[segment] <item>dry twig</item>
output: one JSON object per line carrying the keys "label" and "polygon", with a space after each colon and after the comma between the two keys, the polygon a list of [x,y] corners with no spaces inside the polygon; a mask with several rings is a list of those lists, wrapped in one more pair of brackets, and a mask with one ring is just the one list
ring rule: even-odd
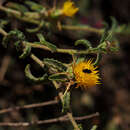
{"label": "dry twig", "polygon": [[[68,117],[68,115],[66,115],[56,118],[45,120],[36,121],[26,122],[15,122],[17,123],[9,122],[2,122],[1,121],[0,126],[6,126],[17,127],[21,127],[21,126],[25,127],[33,125],[38,125],[52,123],[61,122],[65,122],[70,120]],[[74,119],[78,121],[88,119],[99,116],[99,115],[98,111],[97,113],[85,116],[79,117],[73,117]]]}
{"label": "dry twig", "polygon": [[24,109],[28,109],[32,108],[41,107],[49,105],[57,104],[58,102],[58,100],[53,100],[51,101],[50,101],[39,103],[27,105],[22,106],[18,106],[11,108],[4,109],[0,110],[0,114],[2,114],[10,112],[16,110]]}

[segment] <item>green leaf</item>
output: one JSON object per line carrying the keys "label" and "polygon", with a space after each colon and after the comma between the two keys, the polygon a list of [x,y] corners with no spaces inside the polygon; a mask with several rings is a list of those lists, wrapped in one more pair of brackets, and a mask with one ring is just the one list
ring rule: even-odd
{"label": "green leaf", "polygon": [[67,112],[70,108],[70,91],[69,91],[63,96],[62,107],[62,112]]}
{"label": "green leaf", "polygon": [[[82,124],[78,124],[78,128],[81,130],[83,130]],[[76,130],[75,127],[74,130]]]}
{"label": "green leaf", "polygon": [[77,40],[75,43],[76,46],[80,44],[84,45],[86,48],[92,48],[91,44],[88,40],[84,39],[80,40]]}
{"label": "green leaf", "polygon": [[103,43],[99,44],[97,48],[101,51],[105,53],[106,53],[107,49],[107,43],[104,41]]}
{"label": "green leaf", "polygon": [[43,62],[45,63],[43,64],[47,64],[46,65],[55,69],[61,72],[65,72],[67,69],[67,67],[61,62],[57,60],[46,58],[44,58]]}
{"label": "green leaf", "polygon": [[19,11],[23,13],[28,11],[28,8],[21,4],[20,4],[13,2],[9,2],[7,5],[8,7]]}
{"label": "green leaf", "polygon": [[35,83],[40,83],[46,80],[47,78],[47,74],[45,74],[41,77],[36,78],[38,77],[33,76],[30,70],[30,65],[28,64],[25,69],[25,74],[27,78],[31,81]]}
{"label": "green leaf", "polygon": [[95,63],[94,61],[94,65],[98,65],[102,57],[102,54],[101,53],[97,53],[97,57]]}
{"label": "green leaf", "polygon": [[0,28],[4,28],[4,26],[8,24],[8,20],[6,20],[0,19]]}
{"label": "green leaf", "polygon": [[104,33],[103,33],[101,38],[100,43],[103,43],[105,41],[110,41],[110,42],[114,40],[112,39],[116,39],[114,37],[114,33],[115,33],[117,28],[119,27],[117,26],[118,24],[115,18],[113,17],[111,17],[112,24],[110,29],[108,29],[108,26],[105,22],[105,28]]}
{"label": "green leaf", "polygon": [[111,29],[113,31],[115,31],[118,26],[118,24],[115,18],[113,17],[111,17],[112,24]]}
{"label": "green leaf", "polygon": [[50,75],[48,79],[53,81],[57,81],[64,82],[67,80],[67,75],[62,73],[58,73]]}
{"label": "green leaf", "polygon": [[31,50],[31,46],[28,44],[26,44],[24,49],[23,52],[19,58],[25,59],[23,58],[25,58],[30,54]]}
{"label": "green leaf", "polygon": [[31,33],[38,32],[44,25],[44,21],[42,20],[39,25],[38,27],[31,29],[26,29],[27,32]]}
{"label": "green leaf", "polygon": [[102,35],[99,43],[103,43],[106,39],[108,35],[108,28],[105,28],[105,29]]}
{"label": "green leaf", "polygon": [[40,41],[40,43],[46,46],[52,50],[54,53],[57,49],[57,47],[55,45],[51,43],[46,41],[44,37],[40,32],[39,34],[37,34],[38,37]]}
{"label": "green leaf", "polygon": [[25,4],[29,6],[31,10],[39,12],[42,11],[40,10],[44,11],[47,9],[45,8],[40,4],[36,3],[32,1],[27,0],[26,2],[25,0]]}
{"label": "green leaf", "polygon": [[96,130],[98,126],[96,125],[95,125],[89,130]]}
{"label": "green leaf", "polygon": [[108,35],[105,40],[107,41],[111,41],[109,42],[113,41],[114,37],[114,35],[118,26],[118,24],[115,18],[113,17],[111,17],[112,24],[110,30],[108,31]]}
{"label": "green leaf", "polygon": [[10,41],[12,42],[13,41],[16,48],[17,49],[22,47],[20,46],[22,45],[18,44],[25,40],[25,36],[24,35],[21,31],[17,30],[13,30],[11,31],[3,38],[2,43],[4,47],[8,47],[7,46]]}

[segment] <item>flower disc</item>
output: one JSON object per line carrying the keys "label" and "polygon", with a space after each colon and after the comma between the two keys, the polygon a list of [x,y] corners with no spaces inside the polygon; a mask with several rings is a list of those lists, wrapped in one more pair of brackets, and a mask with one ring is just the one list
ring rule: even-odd
{"label": "flower disc", "polygon": [[92,87],[96,85],[96,84],[100,84],[99,78],[100,79],[99,75],[98,70],[95,69],[98,67],[94,67],[94,66],[91,59],[86,62],[81,62],[79,63],[74,66],[73,70],[75,77],[76,83],[79,84],[77,85],[82,87],[85,88]]}

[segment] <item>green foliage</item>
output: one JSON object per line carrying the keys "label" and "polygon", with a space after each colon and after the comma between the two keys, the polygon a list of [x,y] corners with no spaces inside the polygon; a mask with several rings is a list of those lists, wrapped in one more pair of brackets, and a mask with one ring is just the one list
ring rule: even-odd
{"label": "green foliage", "polygon": [[8,23],[8,20],[6,20],[0,19],[0,28],[4,28]]}
{"label": "green foliage", "polygon": [[32,1],[27,0],[26,2],[25,0],[25,4],[29,6],[31,10],[39,12],[42,11],[42,12],[46,10],[46,8],[45,8],[41,5]]}
{"label": "green foliage", "polygon": [[29,11],[28,8],[21,4],[20,4],[13,2],[9,2],[7,6],[10,8],[20,11],[22,13]]}
{"label": "green foliage", "polygon": [[102,57],[102,54],[101,53],[97,53],[97,55],[96,59],[94,63],[95,66],[98,65]]}
{"label": "green foliage", "polygon": [[109,31],[108,28],[105,29],[103,34],[102,35],[100,42],[100,43],[97,48],[101,51],[103,51],[105,53],[109,52],[107,51],[115,52],[119,50],[119,45],[118,41],[115,36],[116,30],[118,26],[117,23],[118,22],[114,19],[116,18],[111,17],[112,23],[112,25]]}
{"label": "green foliage", "polygon": [[63,82],[67,81],[67,77],[68,78],[66,74],[60,73],[56,73],[51,75],[50,75],[48,79],[52,81],[58,81]]}
{"label": "green foliage", "polygon": [[115,39],[115,35],[114,35],[116,31],[118,24],[117,26],[117,22],[115,18],[113,17],[111,17],[112,24],[110,29],[108,29],[108,26],[105,22],[106,26],[106,27],[103,34],[102,35],[100,42],[101,43],[105,42],[103,41],[107,41],[111,42]]}
{"label": "green foliage", "polygon": [[76,46],[80,44],[84,45],[86,48],[92,48],[91,44],[88,40],[84,39],[80,40],[77,40],[75,43]]}
{"label": "green foliage", "polygon": [[62,112],[66,112],[69,111],[70,107],[70,91],[66,92],[67,93],[63,96],[62,107]]}
{"label": "green foliage", "polygon": [[[102,53],[110,54],[109,53],[118,51],[119,47],[119,43],[115,35],[123,31],[124,26],[119,26],[115,18],[111,17],[112,23],[110,29],[106,23],[106,28],[98,29],[94,28],[89,25],[81,25],[78,20],[70,21],[63,15],[62,9],[60,6],[55,8],[50,7],[50,8],[44,6],[37,2],[34,2],[29,0],[25,0],[24,4],[9,2],[6,8],[1,4],[0,11],[4,11],[11,17],[18,19],[20,23],[25,22],[29,23],[34,24],[36,28],[29,29],[29,27],[25,28],[25,33],[29,32],[30,33],[35,33],[39,40],[39,42],[33,41],[29,42],[25,39],[25,35],[21,31],[17,30],[12,30],[7,33],[2,30],[11,20],[9,17],[9,21],[7,20],[0,20],[0,33],[4,35],[2,43],[6,48],[10,42],[17,50],[22,52],[19,58],[23,59],[30,55],[30,59],[31,58],[41,66],[47,68],[45,72],[42,77],[35,77],[32,73],[30,69],[30,63],[25,68],[25,74],[27,78],[32,82],[37,83],[44,83],[45,81],[49,81],[53,83],[56,89],[69,83],[71,85],[75,83],[73,68],[73,63],[77,63],[80,61],[84,61],[87,54],[93,54],[97,56],[94,65],[98,65],[101,59]],[[77,39],[80,37],[80,39],[75,41],[75,46],[82,45],[86,48],[83,50],[67,49],[63,49],[59,48],[55,45],[47,41],[46,40],[46,36],[44,37],[42,33],[47,34],[47,30],[48,31],[57,36],[57,33],[59,33],[58,36],[61,36],[64,30],[70,30],[72,31],[77,30],[77,36],[71,33],[67,34],[72,34],[73,38]],[[41,62],[42,57],[39,58],[34,55],[32,58],[32,51],[31,53],[32,48],[44,49],[53,53],[54,54],[56,52],[64,54],[65,53],[76,57],[76,61],[70,61],[70,63],[66,64],[54,59],[45,58]],[[64,95],[63,94],[63,90],[61,90],[61,96],[59,95],[62,102],[62,112],[66,112],[70,111],[71,95],[71,90],[68,90],[70,86],[65,90]],[[86,32],[95,33],[100,35],[101,39],[98,46],[93,48],[91,42],[85,39],[81,38],[83,36],[86,36]],[[83,3],[90,5],[90,0],[86,1],[87,0],[82,0],[82,5],[87,6]],[[94,125],[90,130],[97,130],[97,125]],[[81,124],[77,124],[80,130],[84,130]],[[59,128],[54,126],[47,129],[57,129]],[[82,8],[81,12],[85,10]],[[62,39],[66,41],[65,37]],[[63,23],[62,20],[66,20]],[[70,22],[73,25],[69,25]],[[130,28],[126,31],[130,31]],[[37,52],[39,57],[40,54]],[[34,40],[30,38],[29,40]],[[71,118],[69,120],[73,121]],[[50,38],[49,35],[46,35]],[[62,95],[63,95],[63,99],[62,100]],[[57,28],[59,27],[59,31]],[[74,5],[74,3],[71,4]],[[60,29],[61,25],[61,31]],[[66,121],[66,116],[65,119]],[[43,62],[43,66],[42,65]]]}
{"label": "green foliage", "polygon": [[46,58],[44,58],[43,62],[45,62],[43,63],[49,67],[51,67],[55,69],[60,72],[65,72],[67,69],[67,67],[61,62],[57,60]]}
{"label": "green foliage", "polygon": [[40,83],[46,80],[48,76],[46,75],[48,74],[44,74],[42,77],[38,77],[38,78],[32,75],[31,71],[30,70],[30,65],[28,64],[25,69],[25,74],[28,79],[32,82],[36,83]]}
{"label": "green foliage", "polygon": [[[78,124],[78,128],[81,130],[83,130],[82,124]],[[76,130],[75,128],[74,130]]]}
{"label": "green foliage", "polygon": [[30,28],[26,29],[27,32],[32,33],[38,32],[40,29],[44,27],[44,21],[42,19],[40,23],[36,28],[28,29]]}
{"label": "green foliage", "polygon": [[19,57],[20,58],[24,59],[26,57],[30,54],[31,50],[31,46],[27,43],[25,45],[25,49],[24,47],[23,52]]}
{"label": "green foliage", "polygon": [[8,47],[7,46],[10,41],[14,41],[14,45],[15,45],[17,50],[18,49],[21,47],[20,43],[25,40],[25,36],[24,35],[21,31],[17,30],[13,30],[11,31],[5,36],[4,37],[2,43],[4,47]]}
{"label": "green foliage", "polygon": [[96,130],[97,129],[97,125],[95,125],[90,129],[92,130]]}
{"label": "green foliage", "polygon": [[38,37],[40,41],[40,44],[44,45],[51,49],[53,53],[54,52],[57,50],[57,47],[51,43],[46,41],[44,37],[40,32],[39,34],[37,34]]}

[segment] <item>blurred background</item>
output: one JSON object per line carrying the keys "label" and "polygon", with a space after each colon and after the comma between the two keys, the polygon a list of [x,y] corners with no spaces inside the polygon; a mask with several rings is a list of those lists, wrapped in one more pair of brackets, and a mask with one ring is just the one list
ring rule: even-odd
{"label": "blurred background", "polygon": [[[102,83],[101,85],[92,88],[86,91],[83,91],[79,88],[73,89],[71,97],[71,105],[74,116],[82,116],[91,114],[96,112],[100,112],[100,116],[87,120],[80,121],[79,123],[82,123],[84,130],[90,130],[93,124],[98,124],[98,130],[129,130],[130,128],[130,68],[129,70],[130,62],[129,58],[130,52],[130,33],[126,35],[122,34],[117,36],[119,42],[120,48],[119,52],[112,54],[103,54],[103,56],[99,66]],[[33,69],[31,69],[33,74],[40,77],[43,73],[41,68],[35,63],[31,59],[27,58],[23,60],[19,59],[19,55],[14,48],[10,48],[6,49],[0,44],[0,109],[22,105],[42,102],[52,100],[57,96],[57,92],[51,83],[41,84],[33,84],[27,81],[24,74],[24,70],[27,63],[31,64]],[[69,18],[64,21],[66,23],[75,23],[86,24],[99,29],[103,28],[103,22],[107,22],[110,26],[111,24],[110,16],[113,16],[117,20],[119,25],[122,24],[130,25],[130,0],[77,0],[73,0],[79,8],[79,12],[71,19]],[[49,106],[41,107],[26,110],[14,111],[0,115],[0,122],[8,121],[9,122],[24,122],[34,120],[42,120],[49,119],[61,116],[61,104],[57,104]],[[51,32],[47,28],[43,32],[48,41],[53,43],[60,48],[70,48],[79,49],[74,46],[74,41],[81,38],[85,38],[89,40],[93,43],[93,47],[97,45],[100,39],[100,36],[94,33],[91,33],[79,31],[71,31]],[[0,19],[4,19],[9,20],[9,24],[5,25],[5,31],[9,32],[11,30],[16,28],[20,30],[25,33],[27,41],[37,41],[36,33],[30,33],[26,32],[25,28],[33,28],[35,25],[20,21],[8,15],[2,11],[0,11]],[[8,127],[0,127],[0,130],[44,130],[72,130],[73,128],[70,122],[65,122],[63,123],[58,123],[46,124],[37,126],[23,127],[18,128]],[[49,52],[38,49],[33,50],[35,55],[42,59],[45,57],[58,59],[59,60],[68,63],[72,60],[70,56],[66,54],[53,54]],[[53,6],[52,0],[33,0],[33,1],[49,7]],[[1,0],[0,3],[5,6],[10,2],[14,2],[23,4],[25,0]],[[63,4],[64,0],[57,0],[57,6],[59,7]],[[1,43],[3,37],[0,33],[0,41]],[[80,49],[83,49],[82,45]]]}

